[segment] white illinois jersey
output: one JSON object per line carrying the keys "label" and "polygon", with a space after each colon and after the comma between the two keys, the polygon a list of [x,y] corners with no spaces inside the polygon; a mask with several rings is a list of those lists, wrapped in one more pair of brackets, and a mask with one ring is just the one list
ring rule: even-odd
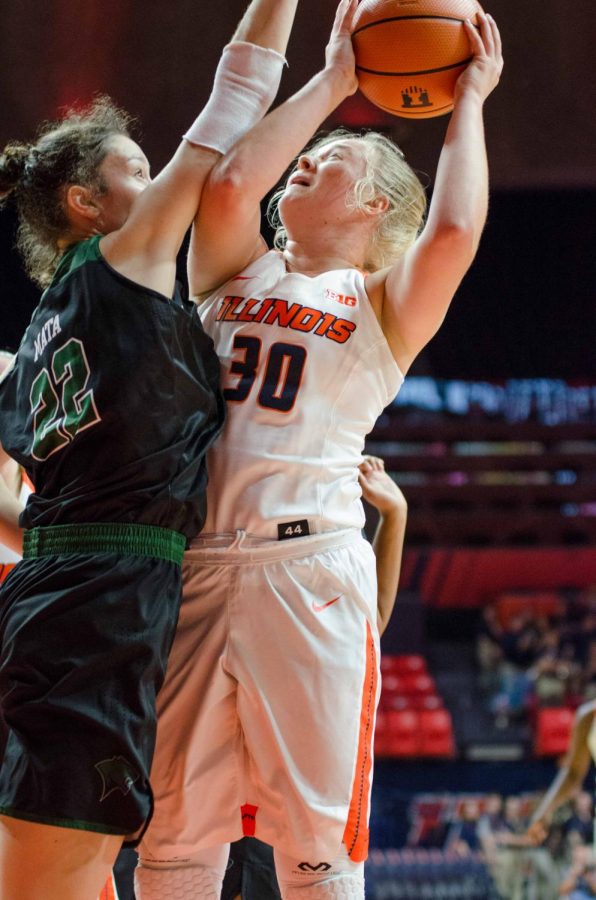
{"label": "white illinois jersey", "polygon": [[223,388],[229,409],[224,431],[209,454],[208,514],[203,534],[241,531],[266,539],[277,539],[364,525],[357,468],[362,458],[365,437],[404,381],[367,297],[363,274],[357,269],[332,270],[315,277],[287,272],[282,254],[271,250],[221,287],[198,307],[204,328],[213,339],[222,367]]}

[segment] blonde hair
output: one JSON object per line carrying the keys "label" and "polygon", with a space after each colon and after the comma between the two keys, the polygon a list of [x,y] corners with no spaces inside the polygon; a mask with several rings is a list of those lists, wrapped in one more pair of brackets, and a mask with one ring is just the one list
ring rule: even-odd
{"label": "blonde hair", "polygon": [[[346,208],[365,209],[370,202],[380,196],[388,201],[388,208],[379,215],[377,227],[372,237],[365,262],[365,268],[372,272],[391,264],[409,248],[421,231],[426,213],[427,201],[425,189],[418,176],[406,161],[403,153],[395,143],[379,132],[370,131],[357,134],[346,129],[340,128],[314,141],[305,152],[309,154],[316,153],[329,144],[340,140],[361,141],[365,144],[367,165],[365,175],[355,183],[353,188],[346,198]],[[277,249],[283,249],[287,241],[287,232],[281,220],[278,206],[286,187],[285,183],[270,199],[267,210],[269,222],[275,230],[274,245]]]}

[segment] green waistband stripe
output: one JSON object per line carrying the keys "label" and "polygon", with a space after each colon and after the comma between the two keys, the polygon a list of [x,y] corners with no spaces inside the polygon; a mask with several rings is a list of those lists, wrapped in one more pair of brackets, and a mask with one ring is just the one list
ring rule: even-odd
{"label": "green waistband stripe", "polygon": [[158,526],[120,523],[88,523],[77,525],[64,525],[35,528],[24,532],[23,559],[69,554],[112,554],[153,557],[181,565],[186,543],[184,535]]}

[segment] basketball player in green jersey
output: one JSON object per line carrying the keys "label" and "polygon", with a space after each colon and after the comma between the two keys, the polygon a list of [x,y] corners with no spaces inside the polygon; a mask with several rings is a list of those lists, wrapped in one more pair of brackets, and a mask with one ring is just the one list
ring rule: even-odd
{"label": "basketball player in green jersey", "polygon": [[[180,601],[180,562],[186,542],[201,528],[205,513],[205,453],[222,426],[223,414],[217,358],[195,312],[180,301],[175,288],[176,255],[199,204],[203,182],[214,162],[267,107],[275,95],[297,0],[253,0],[220,64],[211,99],[164,170],[152,181],[146,155],[129,137],[127,116],[105,98],[42,129],[34,144],[10,144],[0,156],[0,196],[12,193],[20,216],[21,247],[30,272],[45,289],[12,366],[0,382],[0,440],[5,451],[25,469],[37,488],[20,519],[25,531],[23,556],[2,587],[0,631],[0,753],[0,895],[7,900],[94,900],[106,880],[125,835],[142,830],[151,814],[152,798],[149,775],[155,736],[155,695],[162,681]],[[19,537],[10,510],[0,503],[8,527]]]}

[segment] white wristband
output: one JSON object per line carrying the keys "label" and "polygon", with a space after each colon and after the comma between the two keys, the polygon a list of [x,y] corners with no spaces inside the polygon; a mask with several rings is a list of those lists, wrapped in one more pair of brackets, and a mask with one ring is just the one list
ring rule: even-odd
{"label": "white wristband", "polygon": [[183,136],[186,141],[224,153],[234,145],[236,141],[263,117],[276,96],[286,58],[275,51],[245,42],[233,42],[225,47],[217,69],[211,95],[205,107],[193,124]]}

